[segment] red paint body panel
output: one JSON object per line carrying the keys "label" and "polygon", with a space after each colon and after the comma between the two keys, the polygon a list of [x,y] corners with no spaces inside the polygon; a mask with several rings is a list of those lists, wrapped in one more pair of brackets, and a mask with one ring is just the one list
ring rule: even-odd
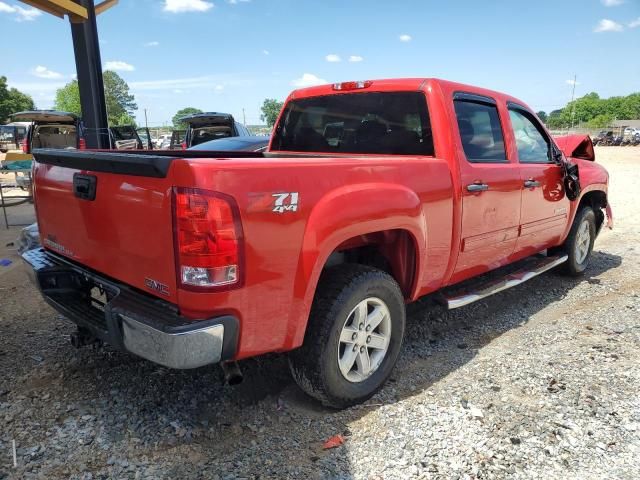
{"label": "red paint body panel", "polygon": [[[429,110],[435,150],[435,156],[397,156],[379,155],[308,157],[286,154],[261,158],[179,158],[173,161],[166,178],[148,178],[96,172],[82,172],[97,176],[97,199],[90,203],[72,195],[72,178],[76,170],[35,163],[35,183],[38,220],[46,248],[63,245],[68,256],[94,270],[175,304],[183,315],[196,320],[230,312],[241,321],[237,359],[275,351],[286,351],[301,345],[320,272],[333,251],[376,242],[390,261],[409,301],[559,243],[566,237],[578,203],[564,198],[557,165],[519,165],[506,105],[509,100],[525,105],[512,97],[484,89],[433,79],[375,80],[367,91],[423,91]],[[171,188],[186,187],[220,192],[233,197],[239,208],[244,236],[244,286],[214,293],[188,291],[177,288],[172,225]],[[465,157],[460,140],[452,98],[457,90],[495,98],[502,123],[508,162],[501,164],[470,164]],[[584,194],[592,190],[607,190],[607,172],[596,163],[577,159]],[[299,199],[297,211],[273,213],[273,193],[298,192]],[[295,91],[288,99],[320,95],[342,95],[330,85]],[[465,186],[476,181],[490,183],[490,191],[470,194]],[[167,297],[146,286],[145,277],[167,285]],[[538,179],[543,186],[529,191],[523,187],[523,179]]]}

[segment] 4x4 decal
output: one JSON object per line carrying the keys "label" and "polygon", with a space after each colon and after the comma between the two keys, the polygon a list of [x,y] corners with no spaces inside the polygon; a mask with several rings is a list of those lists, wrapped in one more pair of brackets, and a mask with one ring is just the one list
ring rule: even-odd
{"label": "4x4 decal", "polygon": [[296,212],[298,208],[299,195],[298,192],[288,192],[284,193],[276,193],[271,195],[275,198],[274,206],[272,211],[278,213],[292,212]]}

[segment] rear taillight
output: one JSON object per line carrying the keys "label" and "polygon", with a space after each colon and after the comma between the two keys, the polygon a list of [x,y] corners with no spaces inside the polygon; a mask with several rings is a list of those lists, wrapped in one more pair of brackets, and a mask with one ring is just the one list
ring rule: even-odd
{"label": "rear taillight", "polygon": [[186,150],[187,148],[186,142],[182,142],[181,144],[181,148],[182,150]]}
{"label": "rear taillight", "polygon": [[30,148],[28,139],[25,137],[26,138],[22,141],[21,145],[23,153],[28,154],[30,153]]}
{"label": "rear taillight", "polygon": [[78,149],[82,150],[86,150],[86,142],[84,138],[82,137],[80,137],[78,143]]}
{"label": "rear taillight", "polygon": [[175,249],[178,283],[181,288],[192,290],[218,290],[235,288],[241,286],[243,271],[243,237],[239,211],[235,202],[231,197],[220,193],[197,189],[174,187],[173,194]]}

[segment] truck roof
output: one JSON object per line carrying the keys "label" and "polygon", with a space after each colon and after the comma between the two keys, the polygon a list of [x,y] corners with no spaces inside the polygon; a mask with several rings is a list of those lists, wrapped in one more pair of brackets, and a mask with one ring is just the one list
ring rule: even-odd
{"label": "truck roof", "polygon": [[336,85],[357,82],[341,82],[310,87],[294,90],[290,95],[288,100],[310,97],[328,95],[333,95],[343,93],[356,93],[360,92],[364,93],[372,91],[415,91],[427,88],[433,88],[438,86],[447,91],[462,91],[468,93],[475,93],[480,95],[492,97],[497,100],[509,101],[523,105],[528,107],[526,103],[516,98],[504,93],[466,84],[435,78],[400,78],[396,79],[383,79],[367,80],[363,83],[371,84],[363,88],[340,90],[336,89]]}

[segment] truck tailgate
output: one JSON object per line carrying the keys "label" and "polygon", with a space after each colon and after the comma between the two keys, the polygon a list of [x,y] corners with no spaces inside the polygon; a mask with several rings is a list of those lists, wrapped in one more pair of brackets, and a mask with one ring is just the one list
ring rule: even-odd
{"label": "truck tailgate", "polygon": [[[38,223],[43,246],[97,272],[172,302],[177,302],[172,219],[171,181],[169,177],[171,158],[96,152],[39,150],[35,152],[34,178]],[[90,190],[95,187],[95,199]]]}

